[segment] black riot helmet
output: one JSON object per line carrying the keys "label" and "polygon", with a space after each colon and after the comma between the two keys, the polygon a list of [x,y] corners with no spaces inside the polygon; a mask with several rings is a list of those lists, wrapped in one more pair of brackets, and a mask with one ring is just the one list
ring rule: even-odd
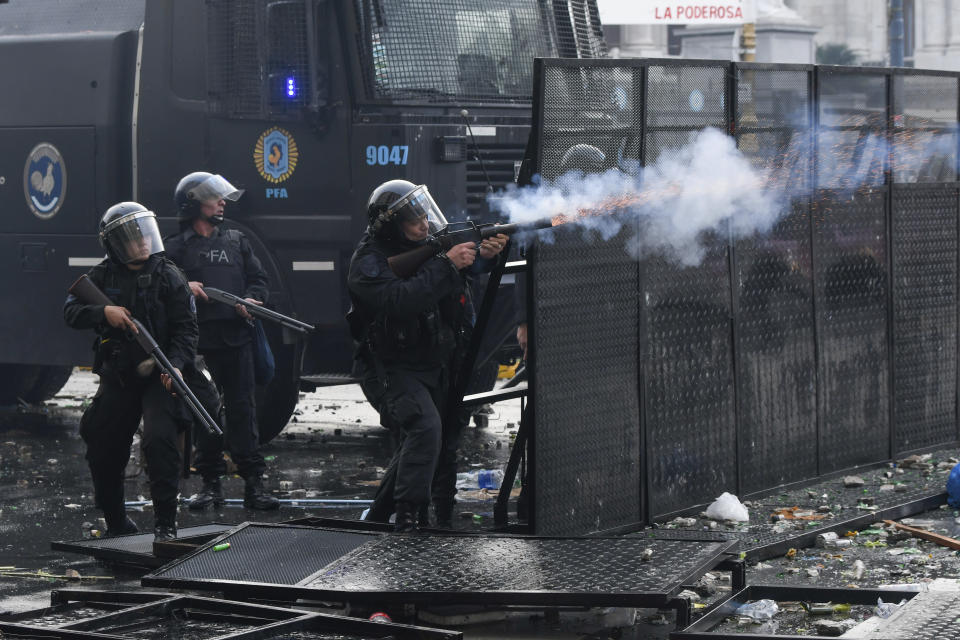
{"label": "black riot helmet", "polygon": [[[232,184],[220,175],[206,172],[193,172],[183,177],[176,186],[174,198],[178,218],[181,222],[192,220],[200,216],[200,206],[203,202],[222,199],[236,201],[241,197],[244,191],[236,189]],[[223,216],[214,216],[210,221],[217,225],[223,221]]]}
{"label": "black riot helmet", "polygon": [[99,224],[99,242],[106,251],[111,260],[123,264],[143,264],[153,255],[165,251],[154,213],[137,202],[121,202],[110,207],[103,216]]}
{"label": "black riot helmet", "polygon": [[447,222],[442,212],[431,196],[426,185],[416,185],[406,180],[396,179],[381,184],[371,194],[368,201],[367,210],[369,225],[368,230],[371,235],[387,239],[402,239],[398,222],[426,218],[430,234],[435,234],[446,228]]}
{"label": "black riot helmet", "polygon": [[559,167],[559,173],[562,175],[570,171],[579,171],[585,174],[597,173],[601,173],[605,170],[606,156],[600,149],[593,145],[587,144],[577,144],[570,147],[562,156]]}

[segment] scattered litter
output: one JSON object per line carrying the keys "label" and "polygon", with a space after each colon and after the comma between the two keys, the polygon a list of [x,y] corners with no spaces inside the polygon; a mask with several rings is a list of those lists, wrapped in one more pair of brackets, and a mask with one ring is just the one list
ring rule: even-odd
{"label": "scattered litter", "polygon": [[825,532],[818,535],[816,539],[816,546],[820,548],[832,549],[848,547],[852,545],[852,540],[845,538],[841,538],[834,532]]}
{"label": "scattered litter", "polygon": [[687,517],[677,517],[665,524],[667,527],[688,528],[696,526],[697,522],[697,518]]}
{"label": "scattered litter", "polygon": [[858,580],[862,578],[866,570],[865,564],[862,560],[858,559],[853,564],[852,568],[851,573],[854,578]]}
{"label": "scattered litter", "polygon": [[831,615],[835,613],[849,613],[851,608],[849,604],[833,604],[832,602],[820,603],[814,603],[802,602],[801,605],[810,615]]}
{"label": "scattered litter", "polygon": [[874,610],[875,615],[881,618],[887,618],[891,616],[902,606],[906,603],[905,598],[898,603],[883,603],[882,598],[878,598],[878,603]]}
{"label": "scattered litter", "polygon": [[865,485],[865,481],[861,477],[857,476],[845,476],[843,479],[843,485],[848,488],[861,487]]}
{"label": "scattered litter", "polygon": [[883,521],[899,530],[905,531],[917,538],[923,539],[951,549],[960,550],[960,540],[928,531],[898,523],[888,520]]}
{"label": "scattered litter", "polygon": [[760,621],[772,619],[779,611],[779,607],[775,601],[771,599],[763,599],[742,605],[736,608],[735,614]]}
{"label": "scattered litter", "polygon": [[14,570],[6,570],[0,569],[0,577],[16,577],[29,578],[71,580],[92,580],[105,579],[112,580],[114,576],[84,576],[75,570],[67,570],[64,575],[53,574],[42,570],[31,571],[12,569]]}
{"label": "scattered litter", "polygon": [[749,521],[749,514],[746,507],[740,502],[737,496],[724,492],[708,507],[706,513],[709,518],[716,520],[744,522]]}
{"label": "scattered litter", "polygon": [[779,509],[773,512],[773,516],[780,516],[776,519],[799,520],[818,521],[823,519],[824,515],[821,513],[816,513],[809,509],[803,509],[794,505],[794,507]]}
{"label": "scattered litter", "polygon": [[960,464],[956,464],[950,472],[946,485],[948,497],[947,501],[948,505],[955,508],[960,507]]}
{"label": "scattered litter", "polygon": [[851,620],[836,621],[832,620],[818,620],[814,622],[814,627],[817,635],[832,637],[837,637],[841,636],[857,624]]}
{"label": "scattered litter", "polygon": [[896,556],[903,555],[919,554],[923,553],[919,549],[913,548],[894,548],[888,550],[888,554]]}

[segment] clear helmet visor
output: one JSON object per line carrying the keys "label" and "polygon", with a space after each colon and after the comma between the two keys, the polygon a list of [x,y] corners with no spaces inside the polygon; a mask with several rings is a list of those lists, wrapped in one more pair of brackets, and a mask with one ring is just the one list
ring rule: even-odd
{"label": "clear helmet visor", "polygon": [[150,256],[165,251],[154,213],[150,212],[138,212],[114,221],[103,230],[103,241],[115,258],[123,264],[145,262]]}
{"label": "clear helmet visor", "polygon": [[444,215],[431,196],[425,185],[420,185],[396,203],[391,208],[391,216],[401,223],[420,220],[426,220],[431,236],[446,229],[448,223]]}
{"label": "clear helmet visor", "polygon": [[221,199],[233,201],[237,201],[245,191],[236,189],[228,180],[219,175],[211,175],[210,177],[188,191],[187,198],[203,203],[212,200],[218,201]]}

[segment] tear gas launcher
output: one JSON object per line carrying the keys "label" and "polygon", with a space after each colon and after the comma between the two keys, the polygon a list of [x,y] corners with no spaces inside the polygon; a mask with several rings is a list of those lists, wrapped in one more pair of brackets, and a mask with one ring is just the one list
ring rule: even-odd
{"label": "tear gas launcher", "polygon": [[459,244],[470,242],[479,243],[483,240],[500,234],[513,235],[521,231],[548,228],[553,226],[550,218],[537,222],[526,224],[513,223],[509,224],[493,223],[477,225],[473,222],[451,223],[442,231],[428,239],[427,243],[414,249],[388,258],[389,267],[398,277],[405,278],[412,277],[426,260]]}
{"label": "tear gas launcher", "polygon": [[[185,402],[193,414],[211,434],[222,435],[222,431],[181,377],[162,351],[153,337],[138,319],[130,318],[138,331],[132,336],[146,353],[150,355],[163,372],[170,377],[177,396]],[[87,275],[83,275],[75,281],[68,292],[87,305],[115,305],[112,301],[93,283]]]}
{"label": "tear gas launcher", "polygon": [[245,306],[250,315],[263,320],[271,321],[298,332],[304,334],[314,331],[315,327],[309,324],[284,315],[262,306],[251,303],[246,300],[235,295],[213,287],[203,287],[205,294],[212,300],[232,306],[239,304]]}

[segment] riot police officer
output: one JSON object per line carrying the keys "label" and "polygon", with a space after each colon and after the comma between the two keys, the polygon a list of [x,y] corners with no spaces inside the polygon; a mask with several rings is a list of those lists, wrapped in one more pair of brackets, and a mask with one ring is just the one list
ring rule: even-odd
{"label": "riot police officer", "polygon": [[[401,278],[392,271],[387,259],[432,242],[431,235],[442,231],[448,223],[426,187],[402,180],[391,180],[377,187],[370,196],[367,209],[369,225],[352,258],[347,280],[352,306],[348,318],[356,344],[354,373],[363,378],[363,392],[380,414],[382,424],[395,432],[402,441],[390,467],[396,467],[393,495],[396,531],[413,531],[431,499],[431,485],[440,460],[455,466],[456,425],[443,424],[444,406],[458,356],[465,346],[462,337],[470,323],[467,305],[467,272],[479,254],[487,260],[501,251],[507,239],[502,235],[484,241],[479,248],[473,242],[460,244],[427,259],[410,278]],[[435,504],[440,519],[448,522],[453,500],[452,494],[441,504]],[[441,454],[453,448],[454,458]],[[386,488],[389,476],[385,476],[381,489]]]}
{"label": "riot police officer", "polygon": [[182,409],[169,392],[170,380],[158,373],[148,356],[129,334],[137,330],[130,317],[139,320],[155,338],[173,366],[180,372],[193,361],[198,335],[194,299],[179,269],[163,257],[163,246],[154,213],[135,202],[122,202],[108,209],[99,224],[99,242],[107,250],[107,258],[89,271],[88,276],[115,304],[105,305],[86,305],[72,295],[65,300],[64,315],[68,325],[77,329],[95,329],[97,334],[94,370],[101,378],[94,400],[81,417],[80,433],[87,446],[87,458],[92,476],[96,505],[103,511],[108,536],[138,532],[137,526],[125,513],[123,479],[133,437],[143,417],[142,441],[155,517],[154,537],[159,540],[175,538],[178,485],[182,463],[178,440],[178,419]]}
{"label": "riot police officer", "polygon": [[243,193],[221,176],[204,172],[195,172],[181,178],[173,195],[182,232],[166,240],[167,254],[186,274],[190,288],[199,301],[198,316],[200,334],[198,350],[222,392],[226,415],[225,440],[202,431],[196,432],[197,452],[195,465],[203,480],[202,488],[188,503],[189,509],[200,509],[223,502],[221,477],[227,471],[222,452],[225,445],[245,482],[244,507],[264,510],[278,508],[279,501],[264,491],[262,483],[265,462],[259,450],[259,437],[256,420],[252,319],[243,304],[233,307],[210,301],[202,289],[205,284],[239,296],[254,304],[262,304],[268,297],[268,276],[244,234],[236,229],[222,230],[225,200],[236,201]]}

